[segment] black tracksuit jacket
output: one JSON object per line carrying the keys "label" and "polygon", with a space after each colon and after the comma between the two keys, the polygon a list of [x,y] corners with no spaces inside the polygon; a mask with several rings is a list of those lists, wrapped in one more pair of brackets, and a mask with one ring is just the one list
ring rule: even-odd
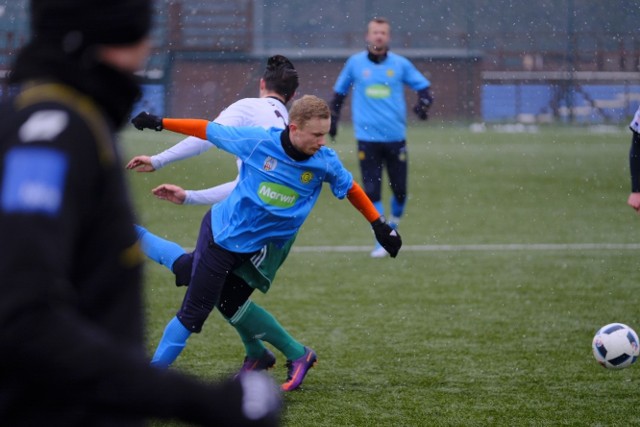
{"label": "black tracksuit jacket", "polygon": [[[205,425],[253,425],[241,416],[241,384],[229,380],[216,385],[207,384],[173,371],[161,371],[150,367],[144,346],[141,277],[142,256],[133,230],[134,218],[123,175],[123,166],[116,148],[116,130],[125,122],[139,88],[132,78],[103,65],[67,59],[49,46],[32,45],[23,50],[11,75],[17,92],[0,106],[0,426],[117,426],[140,425],[146,418],[174,418]],[[43,162],[54,158],[52,172]]]}

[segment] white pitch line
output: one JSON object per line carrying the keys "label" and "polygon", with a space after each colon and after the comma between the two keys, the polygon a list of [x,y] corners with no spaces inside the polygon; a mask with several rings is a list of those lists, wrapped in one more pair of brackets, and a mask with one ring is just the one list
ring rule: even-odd
{"label": "white pitch line", "polygon": [[[446,245],[403,245],[401,251],[424,252],[490,251],[529,250],[536,251],[541,250],[545,251],[558,250],[640,250],[640,243],[576,243],[574,244],[480,244]],[[294,246],[291,252],[363,252],[371,250],[371,246]]]}

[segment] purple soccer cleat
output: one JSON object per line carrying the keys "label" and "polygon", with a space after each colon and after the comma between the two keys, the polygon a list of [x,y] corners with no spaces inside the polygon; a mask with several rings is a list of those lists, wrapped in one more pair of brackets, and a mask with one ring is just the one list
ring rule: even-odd
{"label": "purple soccer cleat", "polygon": [[287,360],[286,364],[288,371],[287,381],[281,385],[282,391],[291,391],[297,389],[301,384],[310,368],[314,366],[317,362],[317,358],[316,353],[311,349],[305,346],[305,352],[302,357],[295,360]]}
{"label": "purple soccer cleat", "polygon": [[270,369],[275,366],[276,358],[270,350],[266,349],[261,357],[257,359],[253,358],[245,357],[243,364],[239,372],[238,371],[238,375],[251,371],[262,371]]}

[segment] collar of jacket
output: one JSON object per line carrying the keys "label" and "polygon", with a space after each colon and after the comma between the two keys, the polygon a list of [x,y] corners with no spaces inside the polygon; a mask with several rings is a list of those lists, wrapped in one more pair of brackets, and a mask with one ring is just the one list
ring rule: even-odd
{"label": "collar of jacket", "polygon": [[10,74],[10,83],[22,83],[32,80],[58,81],[67,85],[92,98],[103,111],[116,130],[121,127],[127,122],[133,103],[140,98],[141,92],[136,76],[124,73],[94,59],[94,53],[89,49],[81,55],[71,56],[66,54],[54,46],[41,42],[29,44],[22,49]]}
{"label": "collar of jacket", "polygon": [[381,63],[382,62],[387,58],[388,50],[381,54],[375,54],[370,51],[368,51],[368,59],[373,62],[377,64]]}

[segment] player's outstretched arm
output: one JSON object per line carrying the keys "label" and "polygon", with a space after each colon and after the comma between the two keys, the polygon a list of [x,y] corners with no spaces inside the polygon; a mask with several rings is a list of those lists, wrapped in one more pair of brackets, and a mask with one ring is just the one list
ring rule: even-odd
{"label": "player's outstretched arm", "polygon": [[375,207],[362,188],[355,182],[347,193],[347,197],[353,206],[361,212],[370,223],[374,232],[376,239],[385,250],[389,253],[392,258],[396,257],[402,245],[402,241],[398,232],[386,223],[385,218],[379,214]]}
{"label": "player's outstretched arm", "polygon": [[126,169],[132,170],[136,170],[138,172],[153,172],[156,170],[152,163],[151,157],[143,155],[139,155],[141,156],[136,156],[131,159],[126,165]]}
{"label": "player's outstretched arm", "polygon": [[170,184],[163,184],[153,189],[152,188],[152,193],[158,198],[162,200],[166,200],[176,204],[184,204],[186,197],[186,191],[181,187],[176,185]]}
{"label": "player's outstretched arm", "polygon": [[150,114],[146,112],[141,112],[131,120],[132,124],[139,130],[150,129],[161,131],[165,129],[174,132],[197,137],[206,140],[206,130],[207,126],[210,122],[203,119],[184,119],[164,118]]}
{"label": "player's outstretched arm", "polygon": [[191,136],[188,136],[171,147],[155,155],[151,156],[151,163],[155,170],[158,170],[172,163],[196,156],[206,152],[214,146],[210,142],[202,139]]}
{"label": "player's outstretched arm", "polygon": [[210,205],[218,203],[228,197],[238,183],[238,177],[236,180],[218,185],[207,189],[199,190],[187,190],[185,204],[194,205]]}
{"label": "player's outstretched arm", "polygon": [[152,193],[160,199],[169,201],[176,204],[195,205],[211,205],[219,202],[225,199],[237,185],[238,177],[236,180],[218,185],[207,189],[197,190],[186,190],[179,186],[172,184],[163,184],[153,189]]}

